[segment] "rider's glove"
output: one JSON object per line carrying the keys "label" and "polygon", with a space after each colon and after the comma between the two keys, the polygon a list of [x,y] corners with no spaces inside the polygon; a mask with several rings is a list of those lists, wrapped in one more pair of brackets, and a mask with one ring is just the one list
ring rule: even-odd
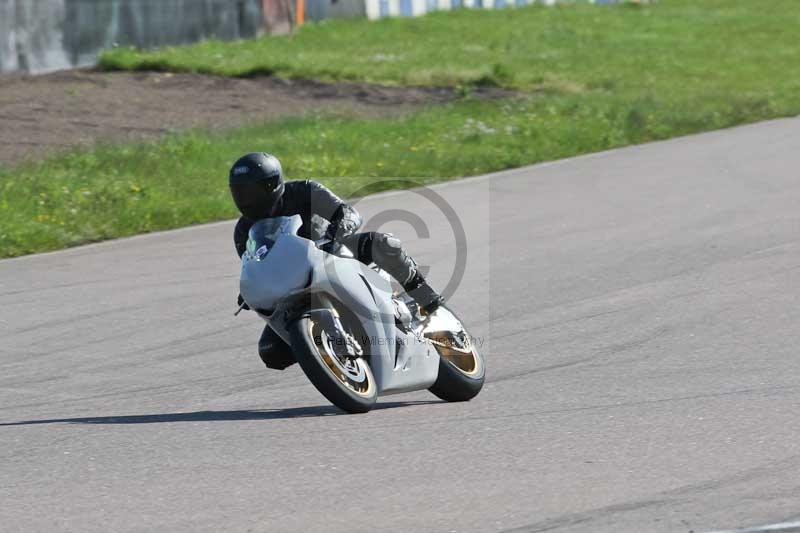
{"label": "rider's glove", "polygon": [[338,241],[332,239],[321,246],[320,249],[325,252],[331,254],[338,255],[343,245]]}
{"label": "rider's glove", "polygon": [[335,224],[329,224],[326,234],[326,237],[332,240],[342,239],[354,233],[358,229],[358,225],[352,220],[345,218]]}
{"label": "rider's glove", "polygon": [[245,310],[250,310],[250,308],[244,300],[241,294],[239,294],[237,300],[237,306]]}

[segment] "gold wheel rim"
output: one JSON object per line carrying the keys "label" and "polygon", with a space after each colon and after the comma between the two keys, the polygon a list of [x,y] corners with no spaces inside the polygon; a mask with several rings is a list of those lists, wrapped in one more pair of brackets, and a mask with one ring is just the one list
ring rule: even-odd
{"label": "gold wheel rim", "polygon": [[483,370],[483,362],[470,336],[459,319],[445,306],[441,306],[428,316],[425,336],[434,346],[440,357],[446,360],[463,374],[470,377],[479,376]]}
{"label": "gold wheel rim", "polygon": [[318,354],[332,375],[349,390],[362,397],[370,397],[373,392],[374,385],[364,359],[348,359],[343,363],[337,355],[330,342],[330,338],[324,330],[315,321],[309,320],[309,333],[313,341]]}
{"label": "gold wheel rim", "polygon": [[478,374],[480,370],[480,364],[479,357],[471,342],[468,342],[468,349],[461,349],[455,346],[453,341],[443,332],[438,332],[428,337],[436,349],[440,357],[448,361],[461,372],[469,376],[473,376]]}

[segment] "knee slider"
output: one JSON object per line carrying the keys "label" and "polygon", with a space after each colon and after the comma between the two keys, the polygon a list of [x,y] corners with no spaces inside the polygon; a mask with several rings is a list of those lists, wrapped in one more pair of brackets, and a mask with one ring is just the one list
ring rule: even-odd
{"label": "knee slider", "polygon": [[391,234],[389,233],[380,233],[375,236],[375,240],[378,250],[388,256],[399,256],[402,251],[402,242]]}

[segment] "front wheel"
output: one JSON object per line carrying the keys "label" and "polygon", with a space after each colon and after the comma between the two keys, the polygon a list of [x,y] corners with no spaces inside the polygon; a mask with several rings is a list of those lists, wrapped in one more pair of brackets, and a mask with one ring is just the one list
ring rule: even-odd
{"label": "front wheel", "polygon": [[332,403],[343,410],[352,413],[361,413],[369,411],[374,405],[377,399],[377,389],[373,375],[367,362],[362,358],[348,357],[342,354],[344,350],[341,342],[342,332],[337,332],[329,311],[315,311],[300,318],[290,326],[289,331],[295,358],[313,385]]}

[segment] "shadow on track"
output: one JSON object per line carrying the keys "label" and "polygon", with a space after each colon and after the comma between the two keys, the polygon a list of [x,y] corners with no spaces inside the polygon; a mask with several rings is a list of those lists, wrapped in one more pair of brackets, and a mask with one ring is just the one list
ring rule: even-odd
{"label": "shadow on track", "polygon": [[[66,423],[81,424],[139,424],[189,422],[268,420],[347,415],[348,414],[332,405],[268,410],[201,411],[193,412],[114,416],[52,419],[34,420],[0,423],[0,427],[11,426]],[[447,403],[439,400],[425,401],[395,402],[378,403],[373,407],[373,411],[430,404]]]}

